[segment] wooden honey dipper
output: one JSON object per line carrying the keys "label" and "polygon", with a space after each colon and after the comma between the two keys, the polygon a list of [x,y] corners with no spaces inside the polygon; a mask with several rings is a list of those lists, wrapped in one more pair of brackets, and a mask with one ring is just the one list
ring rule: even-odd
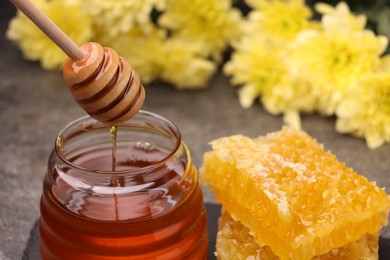
{"label": "wooden honey dipper", "polygon": [[68,87],[77,102],[89,115],[97,120],[110,125],[114,125],[126,121],[135,115],[142,106],[145,98],[145,92],[139,77],[137,73],[133,70],[126,60],[118,55],[114,49],[102,47],[99,43],[88,43],[80,47],[75,43],[52,21],[36,6],[29,0],[10,0],[13,4],[27,16],[67,54],[68,58],[64,64],[63,74]]}

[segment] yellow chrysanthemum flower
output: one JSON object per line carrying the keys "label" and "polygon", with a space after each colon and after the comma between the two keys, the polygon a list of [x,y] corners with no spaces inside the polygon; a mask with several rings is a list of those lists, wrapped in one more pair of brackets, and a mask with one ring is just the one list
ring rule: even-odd
{"label": "yellow chrysanthemum flower", "polygon": [[168,0],[166,9],[157,22],[162,26],[170,30],[175,38],[181,38],[185,41],[197,43],[200,47],[201,55],[206,56],[210,55],[218,61],[221,57],[221,52],[226,48],[228,44],[232,42],[238,38],[240,31],[241,13],[236,9],[232,8],[231,0],[194,0],[190,3],[186,0]]}
{"label": "yellow chrysanthemum flower", "polygon": [[162,61],[162,66],[163,70],[161,75],[161,79],[166,82],[173,84],[177,89],[197,89],[206,87],[208,81],[215,72],[217,67],[215,63],[203,57],[199,54],[199,48],[196,43],[186,42],[176,39],[170,39],[164,43],[166,57]]}
{"label": "yellow chrysanthemum flower", "polygon": [[147,84],[156,80],[160,77],[162,69],[161,61],[165,55],[163,44],[166,39],[166,35],[165,31],[160,30],[151,25],[141,27],[134,27],[129,31],[112,38],[103,37],[96,40],[106,46],[115,49],[119,55],[123,56],[138,73],[143,83]]}
{"label": "yellow chrysanthemum flower", "polygon": [[346,133],[351,133],[356,136],[363,137],[366,139],[367,145],[371,148],[377,148],[386,142],[390,142],[390,75],[389,71],[383,72],[369,73],[361,78],[352,89],[350,89],[341,102],[336,111],[337,119],[336,124],[336,128],[339,132]]}
{"label": "yellow chrysanthemum flower", "polygon": [[99,39],[103,44],[118,51],[118,53],[127,59],[130,64],[138,73],[143,83],[147,84],[159,80],[173,84],[176,88],[185,89],[201,88],[206,86],[207,82],[211,76],[216,70],[216,65],[212,62],[200,56],[198,52],[199,48],[193,43],[187,42],[183,42],[173,39],[167,39],[166,32],[151,25],[141,28],[135,27],[125,34],[121,34],[113,38],[104,39],[106,38]]}
{"label": "yellow chrysanthemum flower", "polygon": [[247,1],[256,8],[250,12],[248,16],[248,20],[244,25],[243,31],[248,35],[261,33],[266,35],[283,41],[283,43],[291,40],[302,30],[315,27],[315,23],[309,20],[312,14],[309,8],[305,4],[303,0],[289,0],[285,1],[281,0],[258,0],[256,1]]}
{"label": "yellow chrysanthemum flower", "polygon": [[389,71],[390,71],[390,56],[389,54],[384,56],[381,59],[380,68],[379,66],[379,71],[384,71],[382,72]]}
{"label": "yellow chrysanthemum flower", "polygon": [[322,23],[324,30],[329,32],[333,30],[340,31],[340,30],[349,31],[360,31],[365,29],[367,18],[363,15],[355,15],[350,12],[348,5],[344,2],[340,2],[336,7],[323,3],[318,3],[314,6],[316,10],[323,15],[322,19]]}
{"label": "yellow chrysanthemum flower", "polygon": [[240,103],[244,108],[248,108],[252,105],[256,98],[260,97],[264,93],[269,91],[268,89],[272,88],[285,82],[285,77],[287,70],[279,56],[280,49],[275,47],[274,43],[270,40],[261,36],[255,36],[251,37],[245,37],[236,45],[236,49],[231,58],[224,66],[224,73],[227,75],[232,76],[231,82],[236,85],[243,85],[239,92],[239,99]]}
{"label": "yellow chrysanthemum flower", "polygon": [[85,10],[90,12],[94,19],[94,23],[101,34],[106,36],[113,37],[119,34],[128,32],[131,29],[136,26],[142,26],[151,23],[151,15],[153,8],[161,10],[165,7],[166,0],[135,0],[131,1],[125,0],[67,0],[74,2],[80,2],[83,6]]}
{"label": "yellow chrysanthemum flower", "polygon": [[269,90],[262,95],[261,99],[264,106],[269,112],[275,115],[284,114],[283,120],[286,124],[296,129],[301,129],[300,113],[310,113],[314,111],[316,103],[316,100],[312,92],[311,84],[305,78],[300,75],[293,75],[290,70],[289,73],[284,84],[280,84],[268,89]]}
{"label": "yellow chrysanthemum flower", "polygon": [[[357,30],[353,25],[351,30],[346,30],[342,19],[339,31],[333,20],[330,31],[325,26],[323,31],[308,30],[300,33],[295,41],[290,45],[288,58],[289,66],[297,69],[311,82],[314,93],[318,99],[318,111],[326,115],[330,115],[334,113],[337,105],[343,97],[348,88],[363,75],[376,69],[380,63],[380,56],[386,48],[387,44],[387,38],[380,36],[376,36],[373,32],[366,30]],[[325,15],[325,19],[327,15],[333,15],[330,13]]]}
{"label": "yellow chrysanthemum flower", "polygon": [[[6,33],[7,38],[15,42],[20,48],[25,58],[34,61],[40,61],[43,68],[48,69],[61,69],[66,56],[59,47],[22,13],[18,11],[16,16],[10,22],[9,27]],[[69,5],[65,2],[60,0],[53,0],[49,1],[41,0],[34,0],[34,3],[49,17],[73,40],[80,45],[90,40],[92,36],[92,22],[91,17],[87,14],[77,5]]]}
{"label": "yellow chrysanthemum flower", "polygon": [[276,46],[270,38],[259,36],[244,37],[237,45],[231,59],[224,67],[224,73],[232,77],[232,84],[243,85],[239,92],[239,100],[242,107],[248,108],[252,105],[256,98],[260,99],[266,110],[275,115],[284,114],[284,120],[288,125],[300,129],[300,112],[313,112],[315,105],[315,100],[312,92],[311,87],[304,77],[302,77],[293,70],[289,69],[284,62],[286,54],[282,48]]}

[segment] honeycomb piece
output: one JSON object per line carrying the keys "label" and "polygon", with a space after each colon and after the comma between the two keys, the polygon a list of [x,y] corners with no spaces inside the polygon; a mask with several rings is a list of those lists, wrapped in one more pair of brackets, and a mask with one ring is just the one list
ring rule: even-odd
{"label": "honeycomb piece", "polygon": [[[224,212],[219,219],[216,250],[217,260],[238,260],[242,259],[263,260],[279,260],[280,258],[276,256],[268,246],[259,246],[254,239],[250,232],[250,230],[241,223],[232,218],[229,213]],[[329,252],[320,256],[313,257],[312,260],[355,260],[359,259],[370,260],[378,259],[378,235],[366,234],[361,238],[342,247],[330,250]]]}
{"label": "honeycomb piece", "polygon": [[315,256],[326,254],[331,250],[360,239],[366,234],[377,234],[381,227],[387,224],[390,201],[385,191],[347,167],[304,132],[283,128],[282,130],[263,137],[252,139],[239,135],[222,138],[212,142],[213,150],[206,153],[201,171],[202,181],[215,193],[217,201],[221,203],[224,210],[249,228],[259,246],[268,245],[280,259],[311,259]]}

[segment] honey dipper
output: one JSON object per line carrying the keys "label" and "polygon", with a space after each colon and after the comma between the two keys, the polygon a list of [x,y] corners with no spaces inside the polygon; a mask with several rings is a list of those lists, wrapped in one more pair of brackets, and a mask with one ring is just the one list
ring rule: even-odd
{"label": "honey dipper", "polygon": [[92,42],[85,44],[80,47],[75,43],[36,6],[29,0],[10,0],[14,5],[28,17],[50,38],[67,54],[68,58],[64,64],[63,74],[68,87],[78,104],[92,117],[101,122],[111,125],[126,121],[136,114],[143,104],[145,96],[145,92],[138,75],[131,67],[124,58],[120,57],[114,49],[103,47],[97,43]]}

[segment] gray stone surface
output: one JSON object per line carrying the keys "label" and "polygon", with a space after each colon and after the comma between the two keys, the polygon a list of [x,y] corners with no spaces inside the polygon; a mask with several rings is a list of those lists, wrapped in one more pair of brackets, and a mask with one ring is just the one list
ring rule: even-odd
{"label": "gray stone surface", "polygon": [[[45,173],[47,160],[53,146],[56,134],[69,122],[85,114],[77,105],[66,88],[61,73],[44,71],[38,64],[24,60],[19,50],[5,39],[4,35],[9,20],[15,11],[6,0],[0,3],[0,156],[0,260],[13,259],[21,259],[32,228],[39,215],[39,203],[42,179]],[[239,106],[235,88],[229,85],[229,79],[218,73],[211,81],[207,89],[195,91],[177,91],[172,86],[160,84],[146,86],[147,96],[144,109],[156,112],[174,122],[180,129],[184,139],[191,149],[195,165],[200,168],[203,153],[209,149],[208,142],[218,137],[240,133],[253,137],[281,129],[282,119],[265,112],[258,104],[246,111]],[[326,118],[315,115],[303,117],[303,126],[306,131],[322,143],[341,160],[358,172],[390,190],[389,165],[390,145],[386,145],[374,150],[368,149],[363,140],[340,134],[334,130],[335,118]],[[213,197],[205,189],[205,201],[212,201]],[[386,229],[382,236],[390,238],[390,230]]]}

